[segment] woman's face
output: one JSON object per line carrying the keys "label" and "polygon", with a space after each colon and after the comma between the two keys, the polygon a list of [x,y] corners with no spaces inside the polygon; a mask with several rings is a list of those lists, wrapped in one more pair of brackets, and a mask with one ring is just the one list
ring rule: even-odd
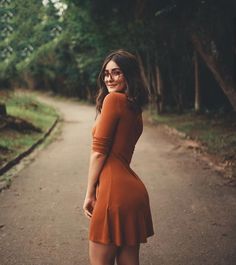
{"label": "woman's face", "polygon": [[120,91],[124,91],[126,87],[126,81],[124,75],[119,67],[115,62],[111,60],[111,61],[108,62],[104,70],[103,77],[104,82],[107,88],[109,93],[112,92]]}

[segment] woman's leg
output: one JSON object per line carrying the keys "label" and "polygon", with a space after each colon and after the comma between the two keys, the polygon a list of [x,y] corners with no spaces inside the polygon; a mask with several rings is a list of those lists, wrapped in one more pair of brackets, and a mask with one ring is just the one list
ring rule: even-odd
{"label": "woman's leg", "polygon": [[116,257],[117,263],[117,265],[139,265],[139,252],[140,246],[139,244],[135,246],[124,246],[120,247],[117,253],[117,259]]}
{"label": "woman's leg", "polygon": [[115,259],[117,252],[117,246],[116,246],[112,244],[107,245],[98,243],[91,241],[89,241],[89,251],[90,261],[91,265],[114,265]]}

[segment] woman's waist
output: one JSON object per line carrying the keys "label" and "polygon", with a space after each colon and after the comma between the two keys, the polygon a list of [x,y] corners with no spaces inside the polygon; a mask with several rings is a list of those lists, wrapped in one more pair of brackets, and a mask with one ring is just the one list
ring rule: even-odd
{"label": "woman's waist", "polygon": [[120,161],[128,166],[129,166],[131,161],[132,155],[126,155],[128,154],[124,155],[123,153],[112,150],[111,150],[109,154],[108,159],[110,158],[110,159],[114,158],[120,160]]}

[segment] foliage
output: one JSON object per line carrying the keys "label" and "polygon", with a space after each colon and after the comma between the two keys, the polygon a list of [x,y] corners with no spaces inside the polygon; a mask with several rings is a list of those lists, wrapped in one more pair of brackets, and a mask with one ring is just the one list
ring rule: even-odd
{"label": "foliage", "polygon": [[[55,92],[69,96],[76,96],[82,99],[88,99],[93,101],[96,90],[96,78],[104,57],[113,49],[124,48],[138,55],[143,66],[151,98],[154,104],[158,96],[156,74],[156,67],[159,66],[164,85],[163,94],[165,109],[181,111],[186,108],[192,108],[194,103],[194,77],[192,57],[193,51],[191,40],[191,34],[196,33],[201,39],[209,53],[218,57],[225,75],[233,75],[233,54],[235,54],[235,44],[233,38],[235,6],[235,2],[231,0],[226,3],[222,0],[215,1],[211,0],[168,0],[130,1],[122,0],[118,1],[98,0],[94,1],[76,0],[20,0],[18,1],[1,1],[0,8],[2,34],[0,38],[1,59],[0,66],[0,87],[25,86],[38,89],[49,89]],[[215,87],[204,92],[209,96],[219,95],[216,100],[220,102],[220,107],[229,109],[229,104],[216,81],[212,80],[209,70],[201,82],[203,87]],[[210,101],[205,100],[203,106],[207,109],[216,108]],[[200,61],[200,67],[203,68],[204,63]]]}

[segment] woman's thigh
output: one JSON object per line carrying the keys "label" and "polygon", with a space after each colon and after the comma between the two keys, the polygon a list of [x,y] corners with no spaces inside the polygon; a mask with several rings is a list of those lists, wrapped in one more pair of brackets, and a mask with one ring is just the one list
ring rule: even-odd
{"label": "woman's thigh", "polygon": [[117,265],[139,265],[139,252],[140,246],[139,244],[135,246],[124,246],[120,247],[117,253]]}
{"label": "woman's thigh", "polygon": [[112,244],[105,245],[107,244],[102,244],[91,241],[89,241],[89,251],[90,261],[91,265],[114,265],[115,259],[117,252],[117,246],[116,246]]}

